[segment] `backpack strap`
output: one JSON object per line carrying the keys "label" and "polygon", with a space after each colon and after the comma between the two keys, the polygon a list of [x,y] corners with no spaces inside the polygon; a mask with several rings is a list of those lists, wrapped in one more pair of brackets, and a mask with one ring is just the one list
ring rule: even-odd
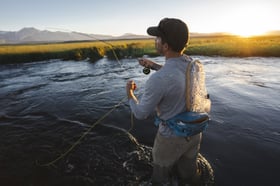
{"label": "backpack strap", "polygon": [[185,99],[186,103],[186,109],[189,113],[191,110],[191,78],[192,78],[191,76],[192,72],[191,74],[192,67],[195,61],[194,62],[193,60],[189,62],[187,66],[186,73],[186,101]]}
{"label": "backpack strap", "polygon": [[193,105],[198,103],[196,103],[196,95],[194,95],[193,89],[195,85],[192,83],[196,83],[195,80],[195,79],[199,78],[196,76],[199,75],[202,73],[203,73],[203,68],[201,62],[198,60],[193,60],[189,62],[189,63],[186,70],[186,101],[186,111],[189,112],[193,112],[196,107]]}

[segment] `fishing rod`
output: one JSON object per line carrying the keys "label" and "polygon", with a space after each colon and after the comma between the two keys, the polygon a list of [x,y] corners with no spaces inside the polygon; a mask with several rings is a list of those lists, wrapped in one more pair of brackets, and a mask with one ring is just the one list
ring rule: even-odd
{"label": "fishing rod", "polygon": [[[121,67],[122,68],[123,68],[122,64],[119,59],[116,53],[113,45],[109,42],[105,40],[97,38],[92,35],[84,33],[76,32],[73,31],[68,29],[63,29],[48,27],[48,28],[57,30],[61,30],[66,31],[77,34],[83,36],[91,38],[95,40],[103,43],[109,46],[110,46],[111,49],[116,60],[119,64]],[[145,75],[147,75],[151,72],[150,67],[144,67],[142,71]],[[146,55],[142,56],[145,57],[146,57]],[[139,58],[138,61],[140,60]],[[153,67],[152,69],[154,70]]]}
{"label": "fishing rod", "polygon": [[122,69],[123,67],[114,49],[114,46],[110,43],[104,40],[100,39],[97,38],[89,34],[77,32],[71,31],[73,30],[65,29],[56,28],[50,27],[48,27],[46,28],[58,30],[62,30],[68,32],[66,31],[73,33],[83,36],[85,36],[91,38],[95,40],[103,43],[108,45],[111,49],[116,60],[119,64],[121,67]]}
{"label": "fishing rod", "polygon": [[[82,35],[88,37],[92,38],[96,40],[104,43],[110,46],[114,55],[114,56],[122,68],[122,65],[119,60],[115,52],[114,47],[112,44],[104,40],[99,39],[91,35],[83,33],[79,33],[75,32],[74,33]],[[150,68],[151,69],[155,70],[152,68],[148,67],[144,67],[142,71],[145,75],[147,75],[151,72]],[[146,57],[146,55],[142,56],[145,57]],[[140,60],[139,58],[138,61]]]}

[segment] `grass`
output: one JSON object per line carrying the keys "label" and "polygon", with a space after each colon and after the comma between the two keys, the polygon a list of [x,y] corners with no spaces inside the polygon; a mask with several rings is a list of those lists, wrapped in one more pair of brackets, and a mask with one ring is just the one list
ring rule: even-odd
{"label": "grass", "polygon": [[[154,48],[154,39],[143,39],[141,40],[129,40],[107,41],[102,42],[100,41],[94,41],[54,43],[34,44],[0,45],[0,64],[7,63],[16,63],[38,61],[53,59],[71,60],[75,60],[77,61],[87,59],[93,62],[105,56],[114,60],[116,54],[118,58],[133,57],[137,57],[145,55],[156,56],[156,52]],[[268,36],[245,38],[233,36],[217,36],[213,37],[194,37],[190,39],[189,45],[185,53],[189,55],[223,56],[234,57],[232,56],[238,57],[261,56],[268,57],[272,56],[276,57],[280,57],[280,36],[268,37]]]}
{"label": "grass", "polygon": [[7,63],[14,63],[27,62],[47,60],[52,59],[75,60],[79,61],[87,58],[91,61],[95,61],[105,56],[105,54],[109,58],[115,58],[112,51],[114,51],[120,59],[121,58],[130,56],[135,57],[141,56],[145,53],[150,54],[156,53],[153,47],[153,40],[131,40],[109,41],[104,42],[98,41],[94,41],[90,42],[86,41],[82,42],[75,42],[53,43],[40,44],[6,45],[0,45],[0,64]]}
{"label": "grass", "polygon": [[261,57],[280,57],[280,36],[264,36],[245,38],[234,36],[223,36],[219,37],[214,37],[196,38],[192,38],[186,53],[190,55],[198,55],[215,56],[238,57],[263,56]]}

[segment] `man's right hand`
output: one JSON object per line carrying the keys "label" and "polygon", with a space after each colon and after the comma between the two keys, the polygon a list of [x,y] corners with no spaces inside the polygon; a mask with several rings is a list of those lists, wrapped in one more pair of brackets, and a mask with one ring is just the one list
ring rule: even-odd
{"label": "man's right hand", "polygon": [[138,58],[138,60],[139,64],[143,66],[148,68],[152,68],[155,63],[152,61],[145,58]]}

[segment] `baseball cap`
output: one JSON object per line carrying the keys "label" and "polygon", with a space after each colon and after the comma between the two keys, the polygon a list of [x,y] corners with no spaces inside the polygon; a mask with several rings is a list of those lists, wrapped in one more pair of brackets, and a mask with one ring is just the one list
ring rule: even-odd
{"label": "baseball cap", "polygon": [[158,26],[154,26],[150,27],[147,29],[147,33],[152,36],[157,36],[162,38],[173,50],[178,52],[182,51],[188,42],[189,38],[189,33],[187,25],[182,21],[180,19],[172,18],[165,18],[160,21],[160,22]]}

